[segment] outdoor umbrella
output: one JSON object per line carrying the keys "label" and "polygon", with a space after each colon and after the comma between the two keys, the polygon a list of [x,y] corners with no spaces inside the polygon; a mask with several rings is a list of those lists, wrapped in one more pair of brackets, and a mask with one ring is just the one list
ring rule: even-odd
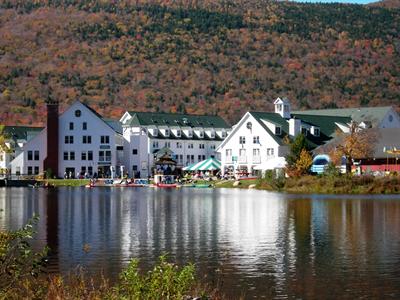
{"label": "outdoor umbrella", "polygon": [[220,161],[214,158],[210,158],[199,162],[195,164],[193,164],[183,168],[183,171],[207,171],[218,170],[221,168],[221,164]]}

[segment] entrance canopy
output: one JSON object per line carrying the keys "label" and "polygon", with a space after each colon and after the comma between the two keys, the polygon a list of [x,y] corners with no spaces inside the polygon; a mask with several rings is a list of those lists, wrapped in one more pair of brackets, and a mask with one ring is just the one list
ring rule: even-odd
{"label": "entrance canopy", "polygon": [[193,164],[183,168],[183,171],[205,171],[220,170],[221,166],[221,162],[218,160],[214,158],[211,158],[204,160],[195,164]]}

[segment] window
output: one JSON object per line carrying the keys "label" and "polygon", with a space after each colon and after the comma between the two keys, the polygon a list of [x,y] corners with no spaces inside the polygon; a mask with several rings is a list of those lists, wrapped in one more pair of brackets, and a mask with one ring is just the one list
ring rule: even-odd
{"label": "window", "polygon": [[170,142],[165,142],[165,147],[170,148]]}
{"label": "window", "polygon": [[75,160],[75,153],[76,152],[72,151],[71,150],[69,159],[71,160]]}
{"label": "window", "polygon": [[169,129],[165,129],[165,136],[169,137],[168,136],[170,135],[170,133]]}
{"label": "window", "polygon": [[74,124],[75,123],[71,122],[69,124],[69,130],[74,130]]}
{"label": "window", "polygon": [[105,162],[105,152],[103,151],[99,151],[99,161],[103,162],[104,160]]}
{"label": "window", "polygon": [[34,168],[34,174],[37,175],[39,174],[39,168],[40,167],[36,166]]}
{"label": "window", "polygon": [[281,127],[277,126],[275,128],[275,135],[281,135]]}
{"label": "window", "polygon": [[93,159],[93,151],[88,151],[87,159],[88,161],[92,161]]}
{"label": "window", "polygon": [[181,137],[181,131],[179,128],[176,133],[177,138],[178,137]]}
{"label": "window", "polygon": [[181,142],[177,142],[176,144],[176,148],[181,149],[182,147],[182,143]]}
{"label": "window", "polygon": [[205,149],[205,144],[199,144],[199,149]]}
{"label": "window", "polygon": [[83,122],[82,124],[82,128],[83,130],[87,130],[87,122]]}
{"label": "window", "polygon": [[186,164],[189,164],[190,162],[190,155],[187,155]]}
{"label": "window", "polygon": [[86,173],[86,166],[82,166],[81,169],[81,173],[84,174]]}
{"label": "window", "polygon": [[65,136],[65,144],[73,144],[74,142],[74,137],[72,136]]}
{"label": "window", "polygon": [[192,130],[189,130],[188,133],[188,137],[192,137],[193,135],[193,134]]}
{"label": "window", "polygon": [[0,161],[4,161],[4,157],[1,153],[0,156]]}
{"label": "window", "polygon": [[210,147],[210,149],[215,150],[216,149],[216,145],[212,144]]}
{"label": "window", "polygon": [[194,155],[189,156],[191,157],[191,162],[194,163]]}
{"label": "window", "polygon": [[246,156],[246,149],[239,149],[239,156],[243,157]]}
{"label": "window", "polygon": [[193,143],[189,143],[188,145],[188,149],[193,149]]}
{"label": "window", "polygon": [[199,132],[199,137],[202,138],[204,137],[204,132],[202,131]]}
{"label": "window", "polygon": [[66,162],[68,159],[68,152],[64,151],[66,152],[63,152],[63,158]]}
{"label": "window", "polygon": [[253,123],[249,122],[246,124],[246,128],[250,130],[252,129],[252,124]]}
{"label": "window", "polygon": [[202,155],[198,155],[198,162],[202,161]]}
{"label": "window", "polygon": [[274,148],[267,148],[267,156],[274,156]]}
{"label": "window", "polygon": [[88,172],[90,176],[93,174],[93,167],[92,166],[88,166]]}
{"label": "window", "polygon": [[102,143],[100,144],[109,144],[110,142],[110,137],[108,136],[101,136],[100,142]]}
{"label": "window", "polygon": [[226,132],[224,131],[222,131],[221,136],[223,138],[227,137],[226,136]]}
{"label": "window", "polygon": [[259,144],[260,143],[259,140],[259,136],[253,136],[253,144]]}
{"label": "window", "polygon": [[31,161],[32,159],[33,161],[33,151],[28,151],[28,158],[27,159]]}
{"label": "window", "polygon": [[153,148],[159,148],[159,146],[158,141],[153,141]]}
{"label": "window", "polygon": [[210,133],[210,138],[215,138],[215,131],[212,130]]}
{"label": "window", "polygon": [[91,136],[82,136],[82,143],[85,144],[91,144],[92,141]]}
{"label": "window", "polygon": [[240,136],[239,139],[239,144],[245,144],[246,143],[245,138],[245,136]]}
{"label": "window", "polygon": [[34,160],[37,161],[39,160],[39,151],[35,150],[37,151],[34,151]]}
{"label": "window", "polygon": [[138,153],[138,149],[132,149],[132,155],[137,155]]}
{"label": "window", "polygon": [[82,153],[81,151],[81,160],[86,160],[87,158],[87,152],[83,151]]}
{"label": "window", "polygon": [[75,115],[76,117],[80,117],[81,115],[81,110],[75,110]]}
{"label": "window", "polygon": [[253,149],[253,156],[260,156],[260,149],[256,148],[257,149]]}
{"label": "window", "polygon": [[111,161],[111,151],[107,150],[109,151],[105,151],[106,159],[106,161]]}
{"label": "window", "polygon": [[301,133],[305,136],[307,136],[307,131],[308,131],[306,127],[301,127]]}
{"label": "window", "polygon": [[318,137],[320,136],[320,129],[318,128],[314,128],[314,135]]}
{"label": "window", "polygon": [[226,156],[228,157],[232,156],[232,149],[226,149]]}
{"label": "window", "polygon": [[133,171],[137,171],[138,170],[138,166],[137,165],[133,165],[132,168]]}
{"label": "window", "polygon": [[389,122],[392,122],[393,120],[393,116],[391,115],[389,115]]}
{"label": "window", "polygon": [[28,175],[32,175],[32,167],[30,166],[28,166],[27,171]]}

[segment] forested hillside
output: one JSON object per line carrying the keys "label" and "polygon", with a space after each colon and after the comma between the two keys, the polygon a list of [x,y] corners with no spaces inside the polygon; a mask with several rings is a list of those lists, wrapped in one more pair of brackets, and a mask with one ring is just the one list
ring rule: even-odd
{"label": "forested hillside", "polygon": [[124,110],[159,111],[217,114],[232,123],[248,110],[272,110],[272,100],[279,96],[288,96],[296,109],[391,105],[400,103],[400,10],[372,6],[327,4],[301,4],[260,0],[212,1],[183,0],[179,1],[158,1],[32,0],[1,0],[0,6],[0,123],[15,124],[40,124],[44,119],[44,101],[50,88],[54,98],[59,99],[64,107],[76,99],[87,102],[105,116],[119,118]]}

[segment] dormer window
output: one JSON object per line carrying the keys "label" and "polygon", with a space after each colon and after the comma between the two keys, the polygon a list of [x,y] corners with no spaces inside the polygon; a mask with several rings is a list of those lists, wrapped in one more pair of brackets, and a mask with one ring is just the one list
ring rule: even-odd
{"label": "dormer window", "polygon": [[181,137],[181,131],[179,128],[176,133],[177,138],[178,137]]}
{"label": "dormer window", "polygon": [[202,138],[204,137],[204,132],[202,131],[199,132],[199,137]]}
{"label": "dormer window", "polygon": [[275,128],[275,135],[281,135],[281,127],[277,126]]}
{"label": "dormer window", "polygon": [[315,126],[313,132],[314,136],[319,137],[320,135],[320,129],[316,127]]}
{"label": "dormer window", "polygon": [[189,130],[188,133],[188,137],[192,137],[193,135],[193,134],[192,130]]}
{"label": "dormer window", "polygon": [[158,134],[158,129],[153,129],[153,136],[157,136]]}
{"label": "dormer window", "polygon": [[223,138],[227,137],[226,136],[226,132],[224,131],[222,131],[221,136]]}
{"label": "dormer window", "polygon": [[165,129],[165,135],[166,137],[170,136],[170,132],[169,129]]}
{"label": "dormer window", "polygon": [[212,131],[210,133],[210,138],[215,138],[215,133],[216,132]]}
{"label": "dormer window", "polygon": [[307,133],[308,131],[306,127],[302,127],[301,129],[301,133],[305,136],[307,136]]}

